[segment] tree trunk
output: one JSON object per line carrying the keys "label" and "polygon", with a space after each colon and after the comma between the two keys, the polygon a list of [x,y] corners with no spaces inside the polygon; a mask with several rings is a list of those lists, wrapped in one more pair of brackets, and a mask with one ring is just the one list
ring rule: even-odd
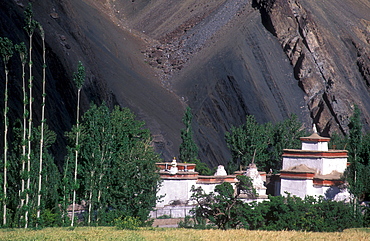
{"label": "tree trunk", "polygon": [[20,204],[20,208],[22,208],[24,204],[25,198],[24,200],[25,182],[25,178],[24,178],[26,163],[25,161],[26,157],[26,146],[27,126],[26,128],[27,122],[27,116],[26,112],[27,98],[26,92],[25,75],[25,65],[22,59],[22,81],[23,101],[23,127],[22,146],[22,156],[21,163],[22,161],[21,174],[21,187]]}
{"label": "tree trunk", "polygon": [[30,209],[28,206],[29,202],[30,182],[31,162],[31,143],[32,123],[32,104],[33,100],[32,93],[32,78],[33,80],[32,71],[32,38],[33,34],[30,34],[29,39],[30,43],[29,48],[29,109],[28,130],[28,143],[27,164],[27,184],[26,188],[27,190],[26,195],[26,199],[25,203],[26,207],[25,218],[25,228],[28,228],[28,221],[29,209]]}
{"label": "tree trunk", "polygon": [[80,100],[80,96],[81,88],[78,89],[78,93],[77,114],[76,112],[77,120],[76,127],[77,129],[75,147],[76,147],[75,154],[75,161],[74,180],[73,196],[72,205],[72,219],[71,226],[74,226],[74,215],[76,199],[76,193],[77,181],[78,163],[78,152],[79,146],[78,148],[79,142],[79,136],[80,132],[79,127],[79,112]]}
{"label": "tree trunk", "polygon": [[43,54],[43,69],[42,90],[42,101],[41,122],[40,144],[39,153],[40,151],[39,160],[39,171],[38,188],[37,209],[37,220],[36,227],[38,226],[40,217],[41,209],[41,200],[42,178],[42,168],[43,162],[44,140],[44,131],[45,115],[46,93],[46,67],[45,46],[45,38],[44,31],[41,26],[40,24],[39,26],[41,33],[42,40]]}
{"label": "tree trunk", "polygon": [[6,68],[7,63],[3,63],[5,64],[5,90],[4,103],[5,101],[4,108],[4,169],[3,196],[3,225],[5,226],[7,223],[6,215],[7,213],[7,165],[7,157],[8,145],[7,141],[8,131],[8,119],[7,115],[8,109],[7,105],[8,103],[8,71],[7,66]]}
{"label": "tree trunk", "polygon": [[88,216],[88,223],[89,227],[91,223],[91,219],[92,207],[93,207],[92,202],[93,191],[94,185],[93,186],[94,180],[93,182],[94,175],[94,171],[91,171],[90,180],[90,187],[89,198],[88,203],[89,201]]}

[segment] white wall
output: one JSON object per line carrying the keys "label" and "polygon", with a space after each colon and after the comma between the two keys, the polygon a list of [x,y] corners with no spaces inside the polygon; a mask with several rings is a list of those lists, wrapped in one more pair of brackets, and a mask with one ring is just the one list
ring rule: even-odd
{"label": "white wall", "polygon": [[306,165],[307,167],[316,169],[318,174],[324,175],[329,174],[334,170],[335,170],[342,173],[344,172],[347,166],[347,158],[310,158],[290,157],[284,157],[283,160],[283,165],[282,170],[286,170],[292,167],[302,164]]}
{"label": "white wall", "polygon": [[157,218],[165,215],[170,217],[173,218],[183,218],[186,216],[187,216],[191,215],[190,211],[195,207],[193,206],[167,206],[165,207],[156,209],[156,210],[150,212],[150,217],[153,218]]}
{"label": "white wall", "polygon": [[322,163],[322,158],[309,158],[291,157],[284,157],[283,160],[283,165],[282,169],[284,170],[288,170],[290,168],[303,164],[310,168],[317,169],[315,170],[321,171],[322,169],[323,164]]}
{"label": "white wall", "polygon": [[[200,187],[208,194],[211,192],[214,192],[215,187],[221,183],[198,184],[197,185],[197,180],[164,179],[160,188],[157,194],[157,196],[165,195],[161,200],[157,201],[157,207],[163,207],[170,204],[170,202],[175,200],[179,200],[185,203],[189,200],[192,194],[191,188],[194,184],[195,188]],[[231,184],[235,190],[235,183],[231,183]]]}
{"label": "white wall", "polygon": [[313,180],[307,179],[309,180],[305,180],[297,179],[299,180],[293,179],[281,179],[281,195],[284,196],[288,196],[284,193],[286,192],[290,193],[293,197],[293,195],[303,198],[307,195],[310,195],[310,190],[313,185]]}
{"label": "white wall", "polygon": [[341,173],[345,173],[344,172],[347,167],[347,158],[323,158],[323,175],[328,174],[329,174],[334,170],[335,170]]}
{"label": "white wall", "polygon": [[190,190],[192,186],[192,185],[196,185],[196,180],[186,180],[170,179],[167,179],[163,180],[162,185],[159,190],[157,194],[157,196],[165,195],[161,200],[157,201],[157,207],[163,207],[164,205],[168,205],[171,201],[176,200],[180,200],[185,202],[190,199],[191,194]]}
{"label": "white wall", "polygon": [[328,151],[328,142],[319,142],[315,143],[311,142],[302,142],[302,150],[311,150],[324,151]]}

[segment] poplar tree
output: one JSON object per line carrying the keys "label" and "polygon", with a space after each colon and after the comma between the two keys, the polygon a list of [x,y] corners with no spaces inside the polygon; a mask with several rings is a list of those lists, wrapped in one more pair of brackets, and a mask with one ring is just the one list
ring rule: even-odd
{"label": "poplar tree", "polygon": [[9,71],[7,66],[9,61],[13,54],[13,45],[12,41],[5,37],[3,38],[0,37],[0,51],[3,61],[4,65],[5,79],[4,105],[4,160],[3,183],[3,225],[5,226],[7,223],[7,182],[8,152],[8,125],[9,123],[7,114],[8,112],[8,77]]}
{"label": "poplar tree", "polygon": [[[75,156],[74,147],[67,146],[67,155],[64,161],[62,177],[61,183],[62,181],[62,209],[61,207],[62,213],[63,225],[65,226],[70,225],[71,221],[69,217],[68,216],[68,208],[71,203],[70,204],[71,196],[71,192],[73,192],[74,179],[73,178],[74,175],[73,170],[74,170],[73,165],[75,161]],[[76,133],[75,129],[71,129],[73,130],[70,132]],[[72,145],[75,145],[75,138]]]}
{"label": "poplar tree", "polygon": [[96,213],[94,221],[99,222],[102,206],[104,206],[104,199],[106,195],[107,178],[106,177],[113,158],[116,133],[111,132],[113,131],[110,115],[110,112],[107,106],[104,104],[99,107],[92,105],[90,109],[84,114],[81,129],[81,155],[82,175],[84,178],[84,188],[88,205],[87,210],[87,225],[91,225],[93,212]]}
{"label": "poplar tree", "polygon": [[72,217],[71,226],[74,226],[75,209],[76,199],[76,190],[78,187],[77,179],[78,169],[78,156],[80,147],[79,144],[79,140],[80,130],[79,126],[80,104],[80,100],[81,90],[85,80],[85,69],[81,61],[79,61],[78,65],[78,69],[76,73],[74,73],[74,75],[73,79],[76,85],[78,93],[77,100],[76,121],[76,127],[75,148],[75,156],[74,177],[73,193],[72,208]]}
{"label": "poplar tree", "polygon": [[[150,133],[148,129],[144,128],[145,122],[135,120],[135,115],[127,108],[122,109],[116,106],[111,115],[111,121],[113,125],[113,132],[115,136],[114,154],[109,174],[112,178],[108,179],[109,188],[107,190],[110,206],[116,211],[107,219],[108,223],[116,218],[137,217],[143,223],[148,219],[150,211],[155,207],[157,199],[156,195],[160,184],[160,177],[157,171],[156,162],[162,162],[158,154],[154,152]],[[107,208],[103,214],[109,213]]]}
{"label": "poplar tree", "polygon": [[26,198],[25,203],[26,207],[25,218],[25,228],[27,228],[29,223],[29,209],[30,211],[29,202],[30,198],[31,170],[31,158],[32,148],[31,143],[33,119],[32,110],[33,97],[32,94],[33,79],[32,70],[33,65],[32,58],[32,43],[34,31],[38,23],[33,18],[33,13],[31,4],[30,3],[24,12],[25,16],[26,26],[24,27],[29,37],[29,53],[28,55],[29,59],[28,63],[29,67],[29,84],[28,82],[29,90],[29,98],[28,105],[29,103],[28,128],[28,134],[27,139],[28,143],[27,162],[27,171]]}
{"label": "poplar tree", "polygon": [[21,61],[22,67],[22,81],[23,103],[23,122],[22,137],[21,144],[22,148],[21,159],[21,168],[20,172],[21,182],[21,188],[19,192],[20,198],[20,207],[22,210],[24,203],[25,199],[24,195],[25,195],[25,167],[27,157],[26,156],[26,147],[27,139],[26,141],[27,131],[27,126],[26,128],[27,122],[28,113],[27,110],[27,95],[26,91],[25,72],[25,66],[27,62],[27,50],[26,46],[23,41],[22,43],[15,45],[15,48],[19,55]]}
{"label": "poplar tree", "polygon": [[362,131],[361,114],[359,107],[355,105],[353,114],[350,118],[349,130],[348,151],[350,164],[347,169],[345,173],[346,179],[349,184],[349,189],[351,193],[355,196],[356,200],[363,201],[370,193],[370,166],[369,162],[370,156],[370,134],[363,135]]}
{"label": "poplar tree", "polygon": [[42,176],[43,163],[44,143],[44,128],[46,120],[45,117],[46,94],[46,59],[45,38],[45,34],[41,24],[38,24],[42,40],[43,63],[42,67],[43,71],[42,78],[42,94],[41,115],[41,127],[40,134],[39,155],[39,165],[38,184],[37,205],[37,221],[36,226],[38,225],[40,217],[41,208],[41,204]]}
{"label": "poplar tree", "polygon": [[[86,199],[87,207],[85,220],[88,225],[96,224],[103,225],[110,225],[116,218],[133,217],[137,217],[143,222],[147,220],[150,210],[155,206],[157,198],[156,194],[158,190],[160,179],[155,163],[160,161],[158,154],[155,153],[151,145],[151,139],[149,130],[143,128],[144,123],[135,120],[135,117],[129,109],[116,107],[112,111],[104,104],[98,107],[93,103],[87,112],[83,115],[80,125],[80,153],[79,158],[81,182],[80,193],[82,198]],[[69,139],[75,139],[76,132],[73,131],[68,134]],[[75,130],[76,126],[72,129]]]}
{"label": "poplar tree", "polygon": [[[53,224],[48,220],[51,216],[55,216],[60,215],[59,198],[58,188],[60,187],[60,174],[57,168],[53,157],[48,150],[53,143],[54,145],[56,138],[56,133],[48,128],[46,122],[42,128],[41,125],[34,129],[34,142],[35,147],[42,137],[43,139],[43,148],[39,148],[38,150],[35,150],[35,156],[40,156],[40,152],[39,154],[38,151],[43,151],[42,158],[43,156],[43,162],[42,175],[40,176],[42,185],[41,190],[39,185],[36,185],[40,183],[39,179],[34,179],[34,191],[42,194],[42,198],[37,199],[37,210],[33,213],[32,217],[36,217],[35,224],[36,228],[37,227],[49,226]],[[35,162],[33,168],[37,169],[40,164]],[[54,223],[57,223],[58,218],[55,218]],[[37,216],[37,212],[39,212],[40,216]]]}
{"label": "poplar tree", "polygon": [[192,122],[192,118],[193,118],[190,107],[187,107],[183,116],[182,120],[185,126],[185,128],[181,130],[181,135],[182,143],[181,143],[179,148],[180,156],[180,160],[184,162],[194,162],[198,157],[198,148],[193,139]]}

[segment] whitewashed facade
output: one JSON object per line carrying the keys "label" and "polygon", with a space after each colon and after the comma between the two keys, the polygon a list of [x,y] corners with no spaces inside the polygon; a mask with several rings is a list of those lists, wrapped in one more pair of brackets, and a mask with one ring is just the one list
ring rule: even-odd
{"label": "whitewashed facade", "polygon": [[342,200],[344,196],[349,199],[349,195],[346,189],[342,189],[340,188],[343,183],[341,178],[347,166],[348,151],[344,150],[329,150],[328,145],[330,138],[319,136],[315,131],[310,137],[301,137],[302,145],[302,149],[285,149],[283,155],[283,165],[280,174],[281,181],[280,188],[280,195],[286,195],[286,192],[299,197],[303,198],[308,195],[311,196],[323,196],[330,199],[339,199],[340,195]]}

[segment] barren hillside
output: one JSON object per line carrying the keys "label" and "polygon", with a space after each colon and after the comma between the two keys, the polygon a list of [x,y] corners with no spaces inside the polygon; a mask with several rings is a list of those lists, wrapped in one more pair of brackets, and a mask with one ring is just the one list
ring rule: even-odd
{"label": "barren hillside", "polygon": [[[48,52],[51,105],[53,109],[49,114],[52,127],[58,131],[61,147],[63,143],[62,133],[70,127],[73,121],[75,91],[70,81],[79,59],[87,66],[88,80],[84,90],[84,110],[91,101],[129,106],[141,120],[145,120],[153,135],[155,147],[167,161],[173,156],[177,156],[180,139],[181,120],[185,106],[189,105],[193,109],[195,138],[200,149],[199,158],[212,166],[227,163],[230,157],[223,135],[234,125],[242,124],[247,114],[255,115],[259,122],[284,120],[292,113],[296,113],[307,128],[316,123],[320,132],[325,136],[333,132],[348,133],[348,119],[352,113],[354,104],[358,104],[363,113],[363,124],[369,130],[370,106],[370,55],[370,2],[365,0],[321,1],[296,0],[189,0],[181,1],[159,0],[154,1],[144,0],[121,1],[113,0],[49,0],[44,1],[32,1],[35,17],[45,27]],[[23,0],[5,0],[1,4],[0,36],[9,36],[14,42],[27,41],[22,26],[22,12],[29,1]],[[12,110],[15,119],[19,105],[14,103]],[[14,84],[12,88],[15,93],[19,92],[19,84]],[[36,40],[36,51],[41,49]]]}

